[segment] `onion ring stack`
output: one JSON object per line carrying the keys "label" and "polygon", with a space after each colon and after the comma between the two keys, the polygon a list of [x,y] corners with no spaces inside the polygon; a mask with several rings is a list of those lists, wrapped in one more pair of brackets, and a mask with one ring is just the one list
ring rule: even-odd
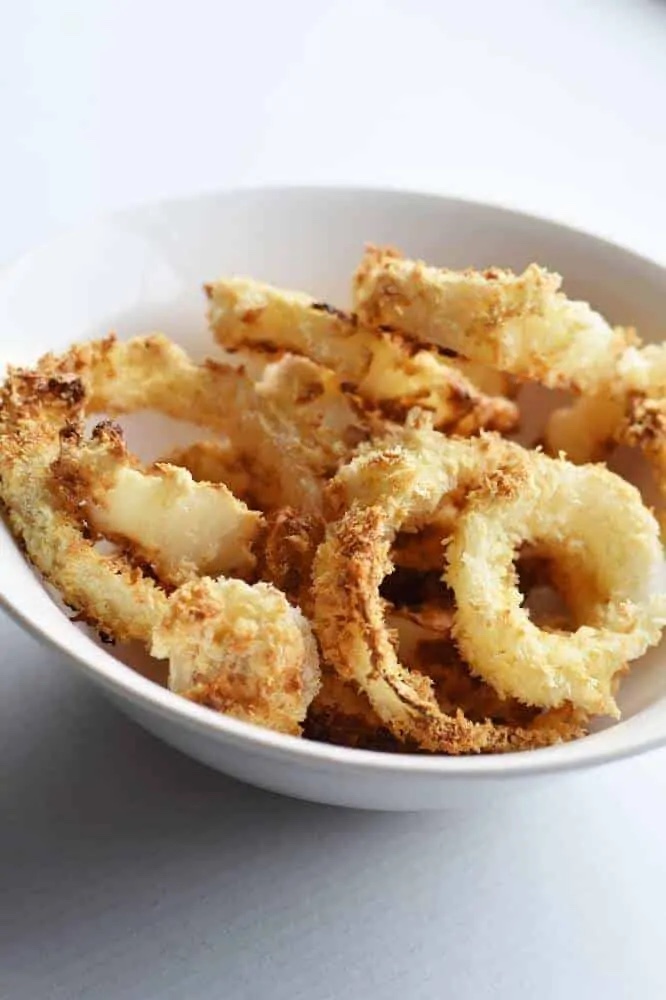
{"label": "onion ring stack", "polygon": [[[467,754],[532,750],[584,736],[594,715],[619,716],[616,691],[629,663],[659,641],[666,618],[659,526],[635,488],[598,463],[613,442],[635,443],[650,457],[666,494],[666,347],[643,347],[632,329],[613,327],[587,305],[565,298],[559,277],[533,263],[519,276],[503,269],[449,271],[370,246],[355,275],[353,312],[248,278],[226,277],[205,286],[210,330],[226,356],[197,363],[160,333],[123,342],[112,336],[45,357],[30,369],[10,369],[0,392],[0,495],[10,526],[33,564],[80,619],[112,642],[139,641],[154,657],[168,660],[170,690],[207,708],[288,734],[384,752]],[[117,418],[146,409],[201,427],[206,436],[146,464],[129,450]],[[505,438],[519,424],[514,385],[527,381],[571,392],[579,398],[551,416],[544,438],[550,455]],[[566,615],[536,610],[530,588],[559,593]]]}

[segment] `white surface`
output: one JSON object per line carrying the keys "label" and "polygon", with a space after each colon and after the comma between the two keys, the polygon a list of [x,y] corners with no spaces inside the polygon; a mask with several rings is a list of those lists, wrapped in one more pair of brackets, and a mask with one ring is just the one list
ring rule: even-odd
{"label": "white surface", "polygon": [[[371,816],[297,805],[237,786],[165,749],[128,723],[8,622],[2,624],[1,716],[2,772],[0,996],[7,997],[277,997],[456,997],[657,998],[664,994],[662,911],[666,877],[662,846],[666,806],[663,752],[580,777],[492,813],[439,816]],[[174,14],[158,3],[97,2],[76,13],[36,0],[6,14],[0,39],[0,120],[3,124],[0,260],[105,207],[244,180],[347,180],[404,184],[502,200],[601,232],[665,259],[666,201],[663,197],[666,9],[659,0],[474,3],[282,3],[270,14],[261,4],[187,3]]]}

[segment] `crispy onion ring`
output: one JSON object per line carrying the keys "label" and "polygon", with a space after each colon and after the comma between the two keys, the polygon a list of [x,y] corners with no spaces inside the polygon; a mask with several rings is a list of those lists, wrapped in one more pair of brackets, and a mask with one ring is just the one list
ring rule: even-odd
{"label": "crispy onion ring", "polygon": [[169,599],[166,611],[153,633],[152,656],[170,659],[170,689],[214,709],[259,725],[297,735],[320,683],[318,651],[310,626],[299,610],[290,606],[282,593],[267,583],[248,584],[235,579],[213,580],[204,578],[184,584]]}
{"label": "crispy onion ring", "polygon": [[394,250],[369,247],[354,277],[354,301],[360,320],[371,325],[388,325],[405,335],[417,330],[421,339],[455,351],[471,359],[519,377],[538,381],[551,388],[566,388],[585,393],[602,392],[615,381],[618,361],[634,340],[633,332],[622,328],[614,329],[585,302],[571,301],[559,290],[561,279],[532,263],[521,275],[495,268],[484,271],[455,271],[428,266],[424,262],[405,259]]}
{"label": "crispy onion ring", "polygon": [[[113,396],[114,385],[102,385],[96,361],[107,364],[115,343],[105,342],[104,347],[43,360],[34,370],[11,370],[0,394],[0,496],[7,509],[9,522],[33,563],[59,591],[64,601],[92,626],[120,641],[136,639],[153,648],[154,655],[170,655],[171,686],[181,691],[188,670],[192,678],[192,696],[220,707],[238,691],[237,715],[291,732],[295,732],[317,687],[318,670],[316,648],[309,624],[281,593],[265,583],[251,587],[241,581],[200,579],[183,585],[170,596],[125,555],[105,555],[95,548],[96,538],[82,513],[74,484],[81,486],[80,474],[99,479],[90,488],[106,485],[106,516],[114,507],[107,504],[125,473],[136,475],[122,501],[141,496],[141,490],[153,490],[177,513],[183,485],[183,471],[162,468],[162,475],[142,475],[127,454],[118,431],[106,424],[76,458],[75,453],[86,413],[95,408],[138,409],[147,406],[126,370],[117,374],[125,389],[125,396]],[[266,684],[259,699],[246,675],[230,670],[235,657],[265,654]],[[207,661],[187,659],[201,656],[194,627],[197,617],[218,630]],[[265,640],[249,640],[257,621],[269,621],[283,646],[270,655]],[[222,496],[227,510],[227,489],[190,481],[186,485],[190,500]],[[124,534],[131,539],[143,511],[122,511],[123,517],[136,520]],[[128,351],[151,352],[155,345],[153,341],[129,344]],[[148,543],[169,525],[158,516]],[[190,539],[195,555],[208,556],[199,539]],[[212,561],[219,561],[219,548]]]}
{"label": "crispy onion ring", "polygon": [[75,427],[61,435],[60,455],[52,467],[55,488],[62,502],[97,535],[131,550],[134,557],[152,568],[161,582],[176,586],[196,576],[249,575],[255,566],[252,545],[258,537],[262,524],[262,514],[251,510],[223,484],[195,482],[188,471],[161,463],[146,472],[128,451],[120,428],[107,420],[96,427],[90,440],[85,441]]}
{"label": "crispy onion ring", "polygon": [[356,318],[298,292],[285,291],[246,278],[229,278],[206,286],[209,302],[208,318],[216,339],[227,350],[250,349],[301,354],[334,370],[345,385],[373,405],[382,407],[392,418],[401,419],[415,405],[432,412],[435,426],[462,434],[471,434],[483,427],[505,431],[513,429],[517,421],[517,406],[500,395],[486,396],[466,376],[463,362],[460,367],[451,367],[432,349],[405,339],[387,329],[375,330],[359,325]]}
{"label": "crispy onion ring", "polygon": [[570,407],[557,409],[551,415],[546,426],[544,443],[551,454],[563,452],[575,463],[603,459],[615,445],[621,444],[639,448],[652,466],[657,484],[662,494],[666,495],[666,352],[663,346],[648,345],[643,347],[630,346],[618,361],[616,379],[604,395],[579,397]]}
{"label": "crispy onion ring", "polygon": [[103,412],[112,416],[151,408],[179,420],[189,421],[230,437],[238,451],[249,464],[266,503],[276,506],[292,504],[317,513],[321,507],[322,485],[351,454],[356,445],[370,436],[374,424],[351,395],[343,393],[334,374],[305,358],[286,356],[266,367],[260,380],[256,383],[241,370],[209,359],[197,366],[182,349],[160,334],[121,342],[112,337],[73,348],[59,358],[49,356],[41,361],[38,370],[45,376],[67,373],[78,375],[85,389],[87,412]]}
{"label": "crispy onion ring", "polygon": [[409,670],[400,662],[384,617],[384,605],[379,593],[379,585],[392,567],[389,555],[398,515],[376,506],[354,508],[330,528],[327,540],[320,548],[315,561],[315,626],[324,655],[345,681],[357,684],[384,725],[401,742],[414,742],[423,750],[454,754],[508,751],[540,747],[581,735],[580,725],[563,723],[559,717],[550,727],[545,716],[523,726],[470,721],[459,709],[453,715],[443,711],[438,703],[431,679],[422,674]]}
{"label": "crispy onion ring", "polygon": [[[262,667],[268,678],[261,700],[245,692],[234,713],[292,733],[304,718],[307,699],[315,694],[318,672],[316,650],[309,624],[281,593],[265,583],[251,587],[241,581],[197,580],[178,589],[170,596],[125,555],[107,555],[96,550],[94,528],[106,533],[105,517],[113,522],[111,533],[138,542],[143,513],[140,507],[117,509],[119,496],[123,503],[145,496],[146,488],[163,501],[165,489],[177,507],[183,488],[200,513],[222,498],[224,511],[236,518],[235,525],[254,534],[260,518],[231,497],[226,488],[194,483],[187,472],[162,466],[153,474],[143,474],[127,453],[118,430],[104,423],[88,444],[80,440],[84,417],[94,409],[126,411],[152,405],[173,412],[193,402],[164,395],[166,385],[177,388],[157,365],[144,372],[146,355],[159,358],[166,349],[166,364],[189,372],[191,396],[197,394],[201,385],[210,392],[210,371],[203,366],[199,385],[184,354],[151,338],[121,346],[112,340],[74,350],[62,358],[47,357],[33,370],[11,370],[0,394],[0,495],[8,511],[10,525],[35,565],[83,620],[120,641],[136,639],[153,648],[155,655],[171,655],[172,687],[182,691],[182,677],[191,671],[194,697],[222,705],[224,692],[240,691],[240,678],[229,668],[235,656],[267,654]],[[199,555],[198,570],[217,567],[235,557],[225,540],[194,538],[178,537],[178,563],[187,556]],[[187,659],[200,653],[188,627],[204,610],[206,622],[215,622],[219,632],[205,665]],[[174,543],[163,534],[178,524],[158,518],[146,530],[140,545],[168,546],[159,555],[174,554]],[[268,620],[283,644],[279,654],[248,638],[255,622]],[[250,562],[247,533],[238,537],[241,561]],[[233,616],[244,612],[231,630],[224,615]],[[211,684],[207,695],[202,686],[204,672]],[[144,397],[139,390],[143,375],[148,386]],[[118,521],[124,519],[126,531],[118,532]],[[93,504],[85,501],[89,485]],[[169,575],[175,565],[161,568]],[[197,610],[197,594],[203,605]]]}
{"label": "crispy onion ring", "polygon": [[[601,467],[578,468],[488,436],[474,441],[445,439],[431,431],[412,431],[411,445],[364,453],[342,470],[330,488],[333,511],[356,504],[333,528],[315,563],[316,621],[325,656],[366,690],[376,711],[388,723],[394,717],[401,733],[418,732],[420,739],[451,741],[456,738],[449,719],[445,727],[422,686],[412,687],[396,657],[388,649],[378,595],[379,584],[390,569],[389,550],[398,529],[418,529],[436,511],[443,498],[466,478],[469,486],[481,487],[478,503],[458,521],[450,547],[448,581],[458,600],[456,636],[470,667],[501,693],[542,707],[558,707],[568,700],[587,711],[617,711],[612,696],[612,675],[658,640],[665,620],[664,597],[650,597],[644,589],[663,565],[656,523],[634,488]],[[564,588],[574,595],[575,611],[593,625],[582,624],[575,634],[559,636],[537,629],[521,606],[522,598],[515,585],[513,563],[519,544],[534,541],[550,544],[559,563]],[[491,605],[512,616],[508,627],[501,633],[502,615],[498,612],[490,629]],[[575,590],[581,571],[594,585],[583,594]],[[590,498],[602,491],[604,498],[591,515]],[[492,598],[478,596],[485,584],[492,588]],[[497,637],[504,636],[503,650],[496,649]],[[549,663],[543,651],[558,656]],[[478,651],[485,641],[483,665]]]}
{"label": "crispy onion ring", "polygon": [[11,371],[0,393],[0,496],[6,508],[10,526],[32,562],[48,581],[58,589],[64,601],[82,615],[89,624],[121,641],[134,639],[149,642],[154,626],[166,609],[166,593],[123,555],[104,555],[95,549],[94,540],[83,535],[78,517],[65,505],[59,504],[54,495],[52,467],[60,452],[60,432],[67,423],[81,419],[85,392],[81,379],[70,373],[43,374],[38,371]]}
{"label": "crispy onion ring", "polygon": [[[642,503],[637,490],[601,466],[577,466],[537,454],[517,456],[512,468],[488,478],[457,521],[449,547],[446,579],[457,597],[456,640],[471,669],[489,682],[500,694],[515,696],[530,704],[556,708],[567,700],[591,713],[619,714],[613,697],[612,680],[617,672],[659,640],[666,616],[664,595],[654,596],[648,592],[663,564],[657,523]],[[545,634],[530,618],[512,578],[515,553],[523,542],[538,542],[541,549],[563,564],[566,590],[575,594],[582,578],[587,584],[572,608],[591,624],[582,624],[570,634]]]}

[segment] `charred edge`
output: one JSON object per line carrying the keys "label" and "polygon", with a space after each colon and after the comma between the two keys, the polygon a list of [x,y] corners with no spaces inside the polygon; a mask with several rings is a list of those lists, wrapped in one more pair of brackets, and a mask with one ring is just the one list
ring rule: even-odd
{"label": "charred edge", "polygon": [[355,322],[355,317],[348,314],[342,310],[327,303],[323,302],[313,302],[310,307],[314,311],[325,313],[341,320]]}
{"label": "charred edge", "polygon": [[399,330],[389,324],[382,324],[375,327],[378,331],[400,343],[408,354],[412,357],[422,351],[435,354],[442,357],[449,358],[457,358],[461,356],[458,352],[450,348],[423,340],[416,334],[409,331]]}
{"label": "charred edge", "polygon": [[93,429],[91,435],[91,440],[98,442],[102,442],[111,445],[120,447],[124,449],[125,442],[123,429],[118,423],[109,419],[106,419],[98,423]]}
{"label": "charred edge", "polygon": [[49,394],[61,399],[65,403],[71,405],[75,405],[81,402],[85,396],[85,390],[83,384],[80,379],[76,378],[72,379],[66,379],[54,377],[49,377],[47,381],[47,387]]}
{"label": "charred edge", "polygon": [[60,442],[68,444],[77,445],[80,443],[82,437],[80,425],[72,421],[68,421],[60,430],[59,434]]}

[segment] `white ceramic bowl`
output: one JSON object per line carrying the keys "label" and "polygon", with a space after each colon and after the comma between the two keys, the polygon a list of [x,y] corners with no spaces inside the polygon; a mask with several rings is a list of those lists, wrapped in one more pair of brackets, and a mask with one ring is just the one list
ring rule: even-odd
{"label": "white ceramic bowl", "polygon": [[[520,269],[534,259],[563,274],[569,294],[587,299],[618,323],[636,323],[646,338],[657,337],[660,318],[666,315],[666,271],[655,264],[599,239],[550,222],[497,208],[439,197],[393,191],[294,188],[220,193],[134,209],[58,239],[26,256],[0,277],[0,362],[31,362],[44,352],[116,330],[122,338],[159,328],[197,353],[212,350],[203,317],[202,282],[225,273],[244,273],[285,286],[305,289],[328,301],[346,303],[350,276],[366,241],[395,244],[408,253],[451,266],[498,264]],[[666,742],[666,672],[662,651],[654,651],[633,671],[622,692],[623,721],[575,743],[522,754],[468,758],[396,756],[329,746],[280,735],[219,715],[177,697],[123,663],[65,617],[25,561],[5,527],[0,525],[0,600],[17,619],[95,681],[121,709],[164,740],[217,769],[253,784],[297,797],[347,806],[393,809],[428,809],[488,802],[507,791],[553,780],[555,775],[642,752]],[[157,427],[146,421],[133,429],[140,443],[153,445]]]}

